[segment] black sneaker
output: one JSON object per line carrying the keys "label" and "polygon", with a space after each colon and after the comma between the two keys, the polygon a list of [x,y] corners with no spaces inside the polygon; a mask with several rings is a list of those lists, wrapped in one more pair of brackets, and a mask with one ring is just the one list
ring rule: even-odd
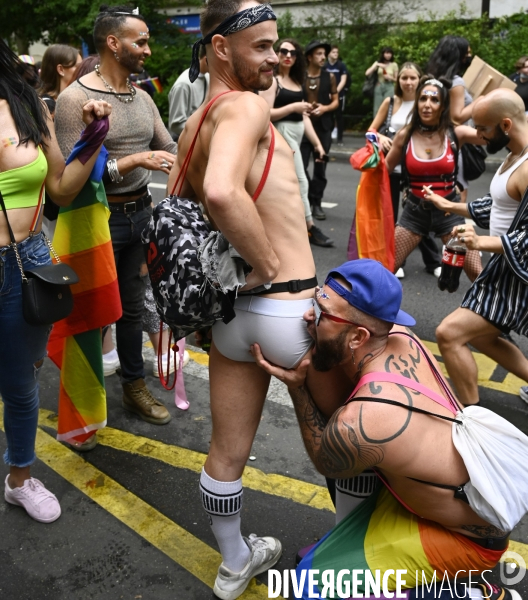
{"label": "black sneaker", "polygon": [[308,234],[309,240],[311,244],[323,247],[334,247],[334,241],[325,235],[319,228],[314,225],[310,228],[312,229],[308,230]]}
{"label": "black sneaker", "polygon": [[322,208],[319,206],[313,206],[312,209],[312,216],[316,219],[320,220],[324,220],[326,219],[326,215]]}
{"label": "black sneaker", "polygon": [[498,586],[494,584],[484,584],[480,583],[482,584],[477,584],[477,588],[481,590],[483,596],[483,600],[523,600],[519,593],[515,590],[502,587]]}

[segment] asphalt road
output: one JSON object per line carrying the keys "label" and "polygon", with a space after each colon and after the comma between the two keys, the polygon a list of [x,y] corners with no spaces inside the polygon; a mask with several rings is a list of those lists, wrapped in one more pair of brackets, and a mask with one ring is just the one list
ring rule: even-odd
{"label": "asphalt road", "polygon": [[[22,510],[0,501],[0,600],[112,600],[117,599],[170,600],[210,600],[213,596],[211,589],[220,558],[198,495],[198,473],[208,448],[211,427],[208,403],[207,356],[194,351],[184,379],[191,407],[184,412],[175,408],[173,392],[166,392],[152,376],[147,376],[148,384],[167,405],[174,419],[165,426],[152,426],[123,411],[118,376],[107,377],[108,427],[99,435],[100,443],[92,452],[81,455],[54,440],[59,372],[48,360],[41,374],[41,420],[37,442],[38,458],[32,473],[58,495],[64,513],[53,525],[35,524]],[[275,383],[267,401],[246,474],[242,532],[280,537],[285,551],[276,569],[293,568],[296,550],[321,537],[334,523],[323,479],[315,472],[303,448],[291,405],[283,388]],[[327,220],[317,224],[337,242],[332,249],[313,248],[320,281],[329,269],[345,260],[359,174],[351,169],[345,149],[328,164],[329,182],[324,201],[336,205],[326,209]],[[402,283],[404,290],[403,308],[417,319],[416,334],[433,345],[436,324],[458,306],[469,283],[463,276],[459,291],[453,294],[438,291],[435,278],[425,272],[417,251],[408,259]],[[479,357],[483,375],[480,391],[483,404],[502,414],[528,434],[528,407],[517,395],[518,381]],[[511,537],[522,544],[514,547],[528,560],[528,519],[523,520]],[[242,598],[267,598],[266,577],[261,575]],[[487,173],[470,188],[470,199],[487,192],[492,173]],[[512,587],[527,594],[527,579]],[[157,186],[152,191],[157,202],[165,195]],[[528,349],[527,340],[515,337],[525,354]],[[163,186],[166,178],[155,174],[154,185]],[[5,450],[5,436],[0,426],[0,451]],[[146,361],[151,361],[152,351],[145,346]],[[498,583],[500,575],[498,566],[493,575]],[[509,570],[502,567],[502,576],[507,578]]]}

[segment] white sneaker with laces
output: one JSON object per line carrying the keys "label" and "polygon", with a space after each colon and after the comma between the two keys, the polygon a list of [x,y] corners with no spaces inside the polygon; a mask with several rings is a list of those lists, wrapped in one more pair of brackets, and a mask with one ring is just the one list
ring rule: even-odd
{"label": "white sneaker with laces", "polygon": [[396,272],[395,275],[398,279],[402,279],[405,276],[403,268],[400,267]]}
{"label": "white sneaker with laces", "polygon": [[[179,363],[179,353],[174,354],[171,350],[170,359],[170,369],[169,374],[175,373],[173,372],[178,369]],[[153,377],[159,377],[158,368],[158,358],[156,355],[153,364]],[[162,356],[163,373],[167,373],[168,354]],[[183,368],[188,364],[190,357],[188,352],[184,349],[183,364]]]}
{"label": "white sneaker with laces", "polygon": [[20,506],[24,508],[30,517],[37,521],[45,523],[50,523],[58,519],[61,514],[61,510],[60,505],[55,495],[45,488],[45,487],[39,480],[32,477],[24,482],[24,486],[11,489],[8,483],[8,475],[5,481],[5,500],[11,504]]}
{"label": "white sneaker with laces", "polygon": [[282,553],[282,545],[278,539],[270,537],[259,537],[255,534],[250,534],[248,538],[243,538],[250,549],[251,554],[247,564],[240,573],[234,573],[222,563],[219,568],[213,591],[216,596],[222,600],[234,600],[240,596],[245,590],[253,577],[271,568],[279,559]]}

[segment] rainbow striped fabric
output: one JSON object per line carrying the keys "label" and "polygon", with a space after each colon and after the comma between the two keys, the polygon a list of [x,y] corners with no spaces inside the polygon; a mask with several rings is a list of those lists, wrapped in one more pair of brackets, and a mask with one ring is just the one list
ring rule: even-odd
{"label": "rainbow striped fabric", "polygon": [[347,257],[351,260],[362,258],[368,258],[379,261],[390,271],[394,271],[394,221],[389,178],[383,153],[379,151],[377,144],[367,140],[367,145],[356,152],[351,156],[350,161],[353,168],[362,172],[356,195],[356,210],[350,233]]}
{"label": "rainbow striped fabric", "polygon": [[[302,593],[296,598],[333,598],[342,597],[334,587],[330,594],[321,595],[324,586],[321,580],[313,590],[314,595],[309,595],[308,570],[317,568],[321,574],[325,571],[332,571],[336,574],[342,570],[348,570],[349,574],[342,578],[352,583],[352,570],[369,571],[374,575],[379,569],[381,579],[390,569],[393,573],[387,577],[387,590],[396,590],[396,570],[406,570],[404,587],[413,588],[422,584],[422,571],[427,582],[432,582],[434,570],[438,581],[442,581],[445,571],[452,580],[458,571],[471,569],[477,572],[493,568],[498,562],[504,551],[488,550],[475,544],[463,535],[452,532],[438,524],[418,517],[411,513],[399,503],[381,483],[377,490],[354,510],[312,548],[297,567],[297,582],[305,573]],[[358,585],[358,592],[365,593],[364,577],[362,585]]]}
{"label": "rainbow striped fabric", "polygon": [[[96,430],[106,426],[106,395],[103,372],[101,327],[110,324],[119,319],[122,313],[114,258],[108,222],[109,212],[104,187],[101,181],[108,154],[103,146],[88,181],[69,207],[61,207],[53,240],[53,244],[62,261],[72,266],[79,276],[80,282],[72,286],[74,305],[72,313],[65,319],[54,325],[48,346],[48,355],[61,370],[59,401],[58,439],[66,441],[74,439],[82,443]],[[75,158],[83,146],[77,143],[68,159],[67,164]]]}

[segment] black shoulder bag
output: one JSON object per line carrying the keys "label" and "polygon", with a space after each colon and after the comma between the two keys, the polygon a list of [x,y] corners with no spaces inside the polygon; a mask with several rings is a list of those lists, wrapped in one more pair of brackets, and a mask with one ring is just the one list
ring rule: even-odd
{"label": "black shoulder bag", "polygon": [[387,116],[385,121],[378,133],[387,137],[393,139],[396,133],[396,132],[390,125],[392,117],[394,105],[394,95],[390,99]]}
{"label": "black shoulder bag", "polygon": [[[44,236],[45,241],[57,263],[24,270],[14,235],[8,219],[6,206],[3,197],[0,191],[0,204],[5,216],[11,241],[10,245],[15,253],[22,280],[22,291],[23,315],[26,322],[32,325],[50,325],[68,316],[73,308],[73,298],[70,285],[79,282],[78,274],[68,265],[61,262],[50,241]],[[44,190],[43,184],[40,194],[36,212],[29,233],[30,237],[35,235],[35,231],[40,215]]]}

